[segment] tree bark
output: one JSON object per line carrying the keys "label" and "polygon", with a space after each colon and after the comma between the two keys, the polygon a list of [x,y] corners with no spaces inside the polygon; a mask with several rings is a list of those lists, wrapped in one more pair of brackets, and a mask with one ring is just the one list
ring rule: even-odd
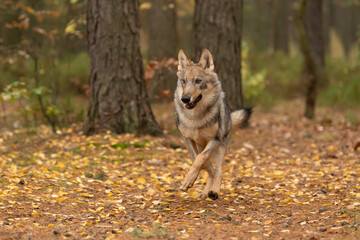
{"label": "tree bark", "polygon": [[151,0],[151,7],[149,10],[147,19],[149,40],[148,57],[149,60],[154,60],[152,59],[160,60],[165,57],[169,58],[170,57],[175,58],[177,55],[177,51],[178,39],[176,27],[176,21],[175,0]]}
{"label": "tree bark", "polygon": [[151,109],[145,87],[145,83],[143,73],[143,65],[139,42],[139,5],[138,1],[132,0],[116,1],[118,0],[88,0],[87,7],[87,21],[88,43],[91,65],[91,69],[89,82],[90,86],[90,97],[88,111],[84,127],[84,131],[87,135],[109,131],[116,133],[135,132],[139,134],[162,135],[162,130],[156,122]]}
{"label": "tree bark", "polygon": [[305,66],[308,80],[307,85],[305,112],[304,116],[312,120],[315,116],[315,112],[317,85],[323,77],[324,53],[324,46],[322,26],[322,0],[313,1],[302,0],[299,10],[297,18],[298,29],[301,48],[305,59]]}
{"label": "tree bark", "polygon": [[195,3],[194,25],[195,39],[195,49],[196,59],[199,59],[202,49],[206,48],[210,50],[214,57],[215,63],[215,70],[223,84],[223,87],[226,93],[227,100],[232,108],[241,108],[243,105],[241,75],[241,52],[242,6],[242,0],[229,0],[225,1],[211,0],[196,0]]}

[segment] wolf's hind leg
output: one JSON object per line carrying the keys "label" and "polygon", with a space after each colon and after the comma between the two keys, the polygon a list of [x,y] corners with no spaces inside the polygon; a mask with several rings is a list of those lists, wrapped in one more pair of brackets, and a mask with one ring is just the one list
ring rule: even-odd
{"label": "wolf's hind leg", "polygon": [[199,198],[204,199],[208,196],[208,193],[213,184],[215,172],[215,170],[212,165],[210,159],[205,163],[204,167],[208,174],[207,178],[207,182],[204,189],[200,195],[199,193]]}
{"label": "wolf's hind leg", "polygon": [[[225,144],[223,143],[219,148],[215,155],[214,154],[215,162],[215,171],[213,183],[209,191],[208,192],[208,197],[212,199],[212,200],[216,200],[219,196],[220,194],[220,190],[222,178],[222,169],[223,161],[226,150],[226,142]],[[227,139],[225,139],[223,140],[227,142]]]}

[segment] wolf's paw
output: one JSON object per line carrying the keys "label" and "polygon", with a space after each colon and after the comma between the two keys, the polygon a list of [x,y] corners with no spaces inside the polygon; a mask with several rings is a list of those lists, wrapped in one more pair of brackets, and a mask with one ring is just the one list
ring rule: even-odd
{"label": "wolf's paw", "polygon": [[180,187],[180,190],[185,191],[187,191],[188,188],[192,187],[198,175],[198,172],[194,171],[189,171],[187,175],[185,177]]}
{"label": "wolf's paw", "polygon": [[199,194],[198,193],[198,198],[203,200],[207,198],[208,194],[207,191],[205,194],[204,192]]}
{"label": "wolf's paw", "polygon": [[213,191],[209,191],[208,193],[208,197],[213,200],[214,200],[218,199],[219,195],[219,194]]}

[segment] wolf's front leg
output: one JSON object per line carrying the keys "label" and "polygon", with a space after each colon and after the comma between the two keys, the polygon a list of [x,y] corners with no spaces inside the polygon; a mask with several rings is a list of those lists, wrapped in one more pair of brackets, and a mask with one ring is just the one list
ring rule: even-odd
{"label": "wolf's front leg", "polygon": [[183,140],[188,151],[192,159],[195,159],[198,154],[199,151],[198,150],[195,142],[191,139],[183,137]]}
{"label": "wolf's front leg", "polygon": [[189,171],[186,175],[180,187],[180,190],[186,191],[187,189],[193,185],[195,181],[198,176],[201,169],[209,158],[209,157],[214,150],[215,149],[216,149],[219,144],[219,142],[218,138],[214,138],[213,140],[209,141],[204,150],[196,156],[195,160]]}
{"label": "wolf's front leg", "polygon": [[208,193],[211,188],[213,184],[215,172],[215,170],[212,165],[211,163],[211,159],[209,159],[204,165],[204,169],[207,171],[208,175],[206,184],[204,189],[200,195],[199,193],[199,198],[204,199],[208,197]]}

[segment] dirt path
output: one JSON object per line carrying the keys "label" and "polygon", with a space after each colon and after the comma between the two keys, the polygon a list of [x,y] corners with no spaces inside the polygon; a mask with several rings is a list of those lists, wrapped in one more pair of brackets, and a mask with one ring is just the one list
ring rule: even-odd
{"label": "dirt path", "polygon": [[[179,184],[192,163],[179,138],[159,139],[148,137],[137,138],[132,135],[107,135],[88,137],[82,136],[75,126],[54,137],[47,128],[39,128],[36,132],[22,131],[4,133],[0,138],[0,163],[1,167],[0,184],[0,239],[128,239],[142,237],[177,239],[319,239],[357,239],[360,235],[358,229],[360,222],[360,149],[354,149],[360,137],[360,126],[347,126],[341,115],[327,110],[320,111],[318,121],[312,122],[300,118],[299,106],[295,104],[266,114],[255,111],[250,128],[234,132],[225,160],[222,192],[219,200],[198,200],[197,195],[204,186],[205,172],[187,194],[178,190]],[[174,132],[171,112],[160,113],[165,106],[159,106],[159,121],[170,133]]]}

